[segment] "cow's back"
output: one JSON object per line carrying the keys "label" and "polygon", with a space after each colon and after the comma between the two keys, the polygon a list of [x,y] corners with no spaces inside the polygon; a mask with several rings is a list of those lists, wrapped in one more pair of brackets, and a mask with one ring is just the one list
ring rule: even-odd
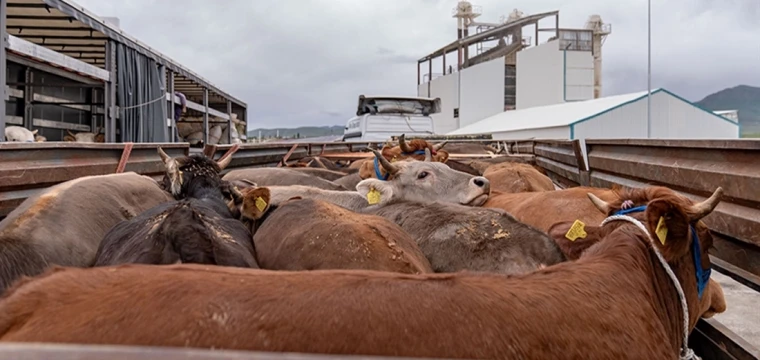
{"label": "cow's back", "polygon": [[433,272],[430,264],[414,240],[399,227],[382,217],[355,213],[336,205],[319,200],[307,199],[283,202],[265,221],[254,236],[254,244],[258,258],[259,266],[264,269],[279,270],[356,269],[361,269],[407,273],[424,273]]}
{"label": "cow's back", "polygon": [[482,175],[490,181],[492,190],[497,191],[510,193],[527,192],[550,191],[555,189],[554,185],[550,178],[540,172],[532,165],[519,163],[501,163],[490,166],[486,169]]}
{"label": "cow's back", "polygon": [[133,217],[158,204],[171,200],[171,196],[162,190],[153,179],[130,172],[128,173],[83,177],[55,185],[27,199],[0,223],[0,264],[1,270],[0,291],[6,287],[20,275],[36,275],[48,265],[55,264],[70,266],[91,266],[100,242],[109,229],[121,221]]}
{"label": "cow's back", "polygon": [[437,203],[420,203],[404,202],[385,206],[370,212],[393,221],[414,238],[436,272],[455,272],[463,270],[495,272],[506,274],[524,273],[535,270],[541,265],[551,265],[564,261],[564,257],[557,245],[547,234],[520,222],[502,210],[467,207],[455,204]]}
{"label": "cow's back", "polygon": [[580,220],[587,224],[600,224],[606,217],[593,204],[586,195],[590,192],[606,201],[612,201],[614,197],[613,190],[609,189],[586,187],[575,187],[561,190],[519,193],[508,193],[492,194],[483,206],[487,208],[498,208],[506,211],[520,221],[535,227],[544,232],[548,232],[552,225],[558,222]]}
{"label": "cow's back", "polygon": [[243,169],[233,170],[226,174],[222,179],[227,181],[242,180],[252,181],[259,186],[285,186],[298,185],[309,186],[327,190],[345,191],[347,189],[342,186],[314,175],[303,173],[294,169],[284,168],[252,168],[248,169]]}

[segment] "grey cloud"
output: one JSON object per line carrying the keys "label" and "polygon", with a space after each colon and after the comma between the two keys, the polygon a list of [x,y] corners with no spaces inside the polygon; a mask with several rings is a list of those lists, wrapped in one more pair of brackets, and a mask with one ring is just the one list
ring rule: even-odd
{"label": "grey cloud", "polygon": [[[456,35],[456,22],[450,15],[456,0],[397,0],[375,1],[335,0],[228,0],[216,2],[143,0],[110,1],[78,0],[81,5],[103,16],[118,16],[125,31],[187,66],[219,86],[247,102],[251,127],[263,127],[343,124],[352,115],[359,94],[416,95],[416,60],[452,41]],[[760,32],[760,3],[756,0],[676,0],[667,2],[653,1],[652,32],[652,82],[654,87],[665,87],[691,100],[697,100],[709,93],[739,84],[760,85],[760,49],[756,37]],[[613,31],[603,48],[604,95],[646,90],[646,1],[572,0],[518,0],[508,3],[498,0],[474,0],[473,4],[482,6],[484,14],[479,20],[494,22],[516,8],[529,14],[560,9],[560,27],[582,27],[590,14],[600,14],[605,22],[611,23]],[[553,25],[553,18],[541,22],[542,27]],[[545,41],[549,34],[541,34],[541,41]],[[434,63],[434,73],[441,64]],[[525,35],[534,36],[527,28]]]}

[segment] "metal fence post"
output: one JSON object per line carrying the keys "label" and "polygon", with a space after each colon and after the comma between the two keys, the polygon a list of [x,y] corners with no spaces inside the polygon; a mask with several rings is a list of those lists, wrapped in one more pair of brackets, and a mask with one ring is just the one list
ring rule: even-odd
{"label": "metal fence post", "polygon": [[[8,42],[8,35],[6,29],[7,0],[0,0],[0,128],[5,129],[6,123],[6,105],[5,103],[8,99],[8,95],[6,91],[7,82],[6,75],[7,67],[6,50]],[[4,131],[3,134],[0,138],[0,143],[5,141]]]}
{"label": "metal fence post", "polygon": [[204,108],[203,119],[203,142],[204,146],[208,144],[209,134],[209,120],[208,115],[209,111],[208,98],[208,89],[204,87],[203,96],[203,104]]}

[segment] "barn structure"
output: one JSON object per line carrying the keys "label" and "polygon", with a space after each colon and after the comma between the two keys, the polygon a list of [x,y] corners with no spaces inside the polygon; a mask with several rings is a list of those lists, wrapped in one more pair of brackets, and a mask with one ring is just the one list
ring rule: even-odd
{"label": "barn structure", "polygon": [[208,143],[210,132],[215,134],[224,129],[227,134],[215,137],[219,143],[231,143],[234,133],[239,133],[238,139],[245,140],[247,105],[181,64],[134,38],[119,28],[118,20],[99,17],[70,0],[0,0],[0,50],[0,93],[5,101],[0,102],[0,128],[13,124],[37,131],[49,141],[60,141],[67,133],[92,132],[104,134],[106,142],[175,142],[174,104],[181,101],[175,91],[186,97],[186,112],[176,126],[195,129],[196,135]]}
{"label": "barn structure", "polygon": [[739,139],[740,127],[738,122],[701,108],[665,89],[661,88],[652,90],[651,99],[651,129],[647,120],[647,91],[626,94],[583,101],[569,102],[545,106],[538,106],[525,109],[503,112],[448,133],[448,135],[469,135],[492,134],[494,140],[531,139],[584,139],[588,138],[605,139],[636,138],[673,139]]}

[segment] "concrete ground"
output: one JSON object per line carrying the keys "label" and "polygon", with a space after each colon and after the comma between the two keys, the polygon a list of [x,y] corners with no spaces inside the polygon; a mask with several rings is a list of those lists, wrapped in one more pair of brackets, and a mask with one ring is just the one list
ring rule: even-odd
{"label": "concrete ground", "polygon": [[760,293],[739,283],[727,276],[713,270],[711,276],[711,278],[718,282],[722,287],[726,301],[726,312],[713,316],[718,321],[735,333],[743,338],[756,348],[760,349]]}

